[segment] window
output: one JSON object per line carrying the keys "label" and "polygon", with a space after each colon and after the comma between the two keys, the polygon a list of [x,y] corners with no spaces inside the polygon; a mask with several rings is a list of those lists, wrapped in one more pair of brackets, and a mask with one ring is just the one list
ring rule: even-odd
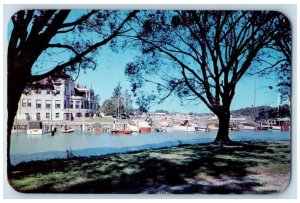
{"label": "window", "polygon": [[58,109],[61,107],[60,100],[56,100],[55,103],[55,108]]}
{"label": "window", "polygon": [[38,88],[35,92],[37,93],[35,94],[41,94],[41,90],[39,89]]}
{"label": "window", "polygon": [[36,100],[36,107],[37,109],[41,108],[41,100]]}
{"label": "window", "polygon": [[26,99],[22,99],[22,107],[26,107]]}
{"label": "window", "polygon": [[57,118],[61,117],[60,116],[59,113],[56,113],[55,116]]}
{"label": "window", "polygon": [[76,113],[76,117],[82,117],[82,114],[80,113]]}
{"label": "window", "polygon": [[30,116],[29,113],[25,113],[26,119],[26,121],[29,121],[30,120]]}
{"label": "window", "polygon": [[46,108],[49,109],[51,108],[51,100],[46,100]]}
{"label": "window", "polygon": [[46,94],[51,94],[51,90],[47,89]]}
{"label": "window", "polygon": [[79,101],[75,101],[75,108],[78,109],[79,107]]}
{"label": "window", "polygon": [[70,108],[73,108],[73,101],[70,101]]}
{"label": "window", "polygon": [[60,94],[60,90],[56,90],[56,94],[59,95]]}
{"label": "window", "polygon": [[36,113],[36,120],[38,120],[39,122],[40,118],[40,113]]}
{"label": "window", "polygon": [[27,106],[30,107],[31,107],[31,99],[27,99]]}
{"label": "window", "polygon": [[46,119],[50,119],[50,113],[46,113]]}

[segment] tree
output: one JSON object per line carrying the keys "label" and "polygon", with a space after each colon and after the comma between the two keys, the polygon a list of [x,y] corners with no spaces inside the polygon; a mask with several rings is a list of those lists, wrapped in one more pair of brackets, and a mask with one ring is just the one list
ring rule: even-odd
{"label": "tree", "polygon": [[[73,20],[70,16],[70,10],[22,10],[11,16],[12,28],[10,33],[8,49],[7,78],[7,90],[8,96],[7,106],[8,110],[7,133],[8,139],[7,143],[8,165],[10,167],[10,137],[11,131],[18,106],[18,102],[21,96],[23,90],[28,83],[40,80],[63,70],[71,72],[78,72],[79,74],[80,69],[96,68],[96,63],[92,60],[94,55],[99,48],[113,41],[117,37],[127,32],[125,25],[138,11],[101,11],[93,10],[85,12],[79,17]],[[60,59],[51,67],[47,67],[47,70],[43,70],[43,65],[36,61],[45,54],[52,56],[58,56],[55,60]],[[32,73],[36,65],[44,71],[42,74],[34,75]],[[69,57],[61,59],[59,58],[58,50],[67,52]],[[89,31],[91,39],[86,39]],[[81,35],[84,30],[85,34]]]}
{"label": "tree", "polygon": [[280,58],[274,63],[270,64],[264,68],[260,70],[250,73],[250,75],[257,75],[261,77],[271,76],[277,78],[278,82],[277,85],[280,96],[281,101],[285,101],[290,99],[291,95],[291,78],[292,56],[292,34],[291,25],[287,18],[283,18],[279,15],[274,17],[281,24],[279,31],[282,34],[274,36],[274,43],[270,45],[270,49],[272,49],[276,52],[280,52],[281,54]]}
{"label": "tree", "polygon": [[102,105],[102,112],[106,115],[116,115],[116,107],[115,103],[112,99],[108,99],[104,101]]}
{"label": "tree", "polygon": [[113,94],[111,99],[115,104],[115,114],[118,119],[122,113],[123,115],[124,111],[123,96],[122,92],[122,88],[119,82],[117,86],[117,87],[114,88]]}
{"label": "tree", "polygon": [[128,90],[122,91],[122,87],[119,82],[118,84],[114,89],[111,98],[104,101],[104,102],[102,105],[102,111],[107,115],[112,115],[117,117],[126,114],[132,113],[132,104],[131,95]]}
{"label": "tree", "polygon": [[124,104],[124,110],[127,115],[130,114],[134,113],[133,112],[132,105],[132,100],[131,96],[132,97],[128,90],[126,89],[123,94]]}
{"label": "tree", "polygon": [[281,51],[272,49],[275,41],[281,38],[286,30],[281,28],[282,20],[288,21],[281,13],[270,11],[146,11],[143,13],[139,13],[131,25],[135,33],[125,34],[129,39],[134,39],[135,47],[139,46],[142,54],[132,62],[127,64],[126,73],[129,77],[133,87],[133,91],[138,92],[147,83],[156,84],[159,95],[165,94],[158,99],[163,100],[175,93],[179,98],[199,100],[205,104],[219,119],[219,128],[215,142],[230,142],[228,131],[230,116],[230,106],[235,93],[235,87],[248,70],[257,70],[262,67],[269,65],[273,67],[280,62]]}
{"label": "tree", "polygon": [[289,21],[285,19],[278,19],[282,21],[281,28],[284,31],[282,36],[275,39],[275,44],[273,48],[275,50],[281,51],[280,52],[284,55],[283,59],[285,60],[284,62],[280,64],[279,68],[277,69],[278,75],[278,83],[279,91],[281,94],[281,98],[282,100],[286,100],[290,99],[291,95],[291,77],[292,57],[292,33],[291,26]]}

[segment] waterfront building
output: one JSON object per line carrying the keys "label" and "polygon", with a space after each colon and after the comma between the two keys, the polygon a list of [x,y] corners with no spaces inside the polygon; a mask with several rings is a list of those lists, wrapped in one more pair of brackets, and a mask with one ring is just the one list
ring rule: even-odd
{"label": "waterfront building", "polygon": [[84,87],[83,85],[75,84],[71,77],[65,74],[60,74],[54,78],[52,77],[46,78],[40,81],[28,84],[24,90],[19,103],[16,119],[19,120],[39,120],[46,121],[44,120],[52,121],[81,119],[83,117],[91,117],[95,114],[99,104],[96,97],[93,89]]}

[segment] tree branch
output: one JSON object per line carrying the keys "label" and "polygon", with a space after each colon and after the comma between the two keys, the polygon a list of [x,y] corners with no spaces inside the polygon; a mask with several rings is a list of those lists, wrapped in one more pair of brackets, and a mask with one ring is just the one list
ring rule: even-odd
{"label": "tree branch", "polygon": [[62,64],[55,67],[50,71],[44,74],[40,75],[35,75],[31,77],[31,81],[35,81],[40,80],[48,76],[53,74],[58,71],[62,70],[67,67],[76,63],[80,62],[80,61],[84,56],[93,51],[99,47],[104,45],[106,44],[115,37],[119,34],[119,32],[127,21],[128,21],[134,16],[135,16],[138,11],[132,11],[126,18],[118,27],[110,36],[97,43],[96,43],[88,48],[84,51],[78,54],[68,62]]}
{"label": "tree branch", "polygon": [[89,17],[98,12],[97,10],[93,10],[88,13],[84,15],[77,20],[69,23],[65,23],[60,26],[60,28],[64,28],[78,25],[87,20]]}
{"label": "tree branch", "polygon": [[59,43],[57,44],[48,44],[48,48],[63,48],[71,50],[71,51],[77,55],[79,54],[73,47],[69,45],[64,45]]}

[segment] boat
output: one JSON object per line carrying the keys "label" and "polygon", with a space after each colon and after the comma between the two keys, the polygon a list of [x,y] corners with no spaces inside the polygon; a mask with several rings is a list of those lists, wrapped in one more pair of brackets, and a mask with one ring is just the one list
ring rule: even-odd
{"label": "boat", "polygon": [[174,130],[177,131],[192,132],[196,131],[195,126],[193,126],[190,124],[189,124],[188,120],[186,120],[180,123],[178,124],[180,125],[174,125]]}
{"label": "boat", "polygon": [[258,125],[256,125],[254,130],[256,131],[265,130],[271,131],[272,129],[272,125],[265,124],[261,123],[258,123]]}
{"label": "boat", "polygon": [[170,132],[174,131],[173,125],[172,127],[169,123],[170,122],[164,121],[161,123],[161,126],[162,132]]}
{"label": "boat", "polygon": [[61,130],[61,132],[66,133],[70,133],[76,131],[74,129],[70,128],[65,128]]}
{"label": "boat", "polygon": [[151,132],[151,126],[147,123],[149,122],[143,121],[139,121],[138,123],[138,127],[139,131],[137,132],[142,133],[146,133]]}
{"label": "boat", "polygon": [[279,118],[274,121],[272,122],[268,122],[272,125],[272,130],[290,131],[290,119],[288,118]]}
{"label": "boat", "polygon": [[134,132],[138,132],[139,130],[137,125],[137,121],[131,120],[133,121],[129,121],[127,125],[128,129]]}
{"label": "boat", "polygon": [[132,134],[133,132],[134,131],[123,129],[119,130],[116,130],[116,133],[119,134]]}
{"label": "boat", "polygon": [[94,123],[92,126],[92,132],[95,133],[101,133],[102,131],[102,129],[101,124],[97,123]]}
{"label": "boat", "polygon": [[241,127],[235,124],[230,124],[229,126],[229,130],[234,131],[238,131],[242,128]]}
{"label": "boat", "polygon": [[211,129],[207,127],[196,126],[195,129],[197,131],[207,132],[211,131]]}
{"label": "boat", "polygon": [[129,121],[127,125],[128,130],[130,130],[134,132],[144,133],[151,132],[151,126],[147,123],[149,122],[143,121],[139,121],[131,120],[133,121]]}
{"label": "boat", "polygon": [[111,129],[110,132],[116,134],[131,134],[134,132],[132,130],[124,129]]}
{"label": "boat", "polygon": [[159,127],[155,128],[155,131],[158,132],[166,132],[164,133],[169,132],[175,131],[174,130],[173,126],[168,126],[170,127]]}
{"label": "boat", "polygon": [[243,122],[239,123],[241,124],[241,129],[244,130],[255,130],[255,128],[257,124],[253,122]]}
{"label": "boat", "polygon": [[27,134],[30,135],[39,135],[43,134],[43,129],[42,122],[40,121],[32,121],[28,123]]}

